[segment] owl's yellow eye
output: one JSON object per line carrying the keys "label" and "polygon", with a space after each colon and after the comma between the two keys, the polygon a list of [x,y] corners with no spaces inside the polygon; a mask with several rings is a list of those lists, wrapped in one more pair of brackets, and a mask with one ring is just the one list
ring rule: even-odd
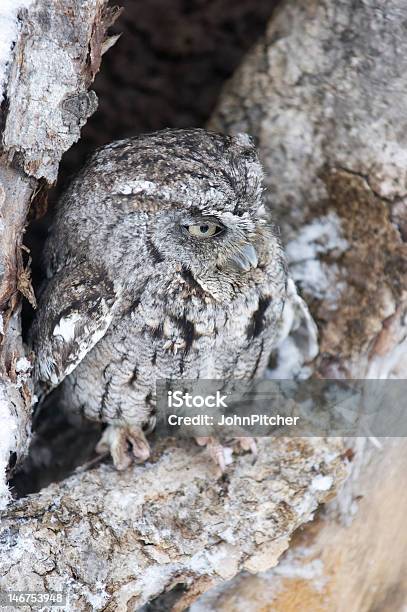
{"label": "owl's yellow eye", "polygon": [[203,238],[203,239],[212,237],[220,232],[224,229],[222,227],[214,223],[210,222],[203,222],[195,225],[186,226],[188,231],[192,236],[199,238]]}

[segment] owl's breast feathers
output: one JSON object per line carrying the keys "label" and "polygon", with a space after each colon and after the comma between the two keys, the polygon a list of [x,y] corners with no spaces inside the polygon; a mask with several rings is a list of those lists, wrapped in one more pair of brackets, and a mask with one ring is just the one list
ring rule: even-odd
{"label": "owl's breast feathers", "polygon": [[[282,314],[286,293],[285,271],[282,267],[278,281],[271,282],[267,270],[257,270],[249,276],[244,284],[240,284],[231,295],[225,294],[224,299],[220,300],[203,287],[200,280],[195,278],[191,271],[181,267],[178,271],[160,280],[158,290],[155,278],[151,278],[132,314],[133,327],[148,334],[149,341],[170,354],[180,353],[184,357],[203,363],[208,356],[208,351],[212,351],[211,360],[223,362],[219,352],[229,351],[233,355],[258,344],[262,340],[266,340],[268,345],[277,333],[277,323]],[[198,362],[195,370],[200,371]]]}
{"label": "owl's breast feathers", "polygon": [[[123,400],[121,385],[135,380],[132,391],[139,395],[141,380],[145,381],[147,396],[156,376],[177,374],[201,376],[260,371],[278,331],[286,293],[286,270],[280,244],[273,232],[263,232],[264,224],[258,217],[262,190],[262,171],[253,145],[247,137],[228,137],[199,130],[167,130],[113,143],[95,153],[61,199],[45,253],[50,278],[39,302],[39,308],[31,333],[31,342],[36,355],[36,379],[50,387],[57,385],[69,374],[82,382],[90,399],[98,381],[104,391],[106,367],[113,372],[108,395],[101,390],[101,397],[117,395],[118,404]],[[215,216],[225,231],[218,243],[197,240],[186,229],[205,216]]]}

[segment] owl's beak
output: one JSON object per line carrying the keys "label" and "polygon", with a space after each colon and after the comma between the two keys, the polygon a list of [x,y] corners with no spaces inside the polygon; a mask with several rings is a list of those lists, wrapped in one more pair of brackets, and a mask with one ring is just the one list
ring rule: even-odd
{"label": "owl's beak", "polygon": [[249,244],[244,244],[237,252],[230,256],[226,262],[226,266],[240,273],[244,273],[249,272],[252,268],[256,268],[258,264],[258,257],[255,248]]}

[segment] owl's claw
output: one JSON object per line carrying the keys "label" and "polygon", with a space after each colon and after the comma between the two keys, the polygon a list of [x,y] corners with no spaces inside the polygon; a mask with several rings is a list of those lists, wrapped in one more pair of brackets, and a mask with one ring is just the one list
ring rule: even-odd
{"label": "owl's claw", "polygon": [[[100,454],[109,451],[116,469],[120,471],[124,470],[130,466],[134,459],[138,464],[146,461],[150,455],[150,447],[141,427],[135,426],[119,427],[121,426],[108,425],[96,447],[96,452]],[[131,454],[129,453],[129,446],[131,447]]]}
{"label": "owl's claw", "polygon": [[225,472],[226,466],[234,460],[231,457],[230,449],[223,447],[218,440],[214,437],[195,437],[196,441],[199,446],[206,446],[208,450],[210,455],[220,469],[222,474]]}
{"label": "owl's claw", "polygon": [[[219,467],[223,475],[226,469],[226,466],[233,462],[233,449],[222,446],[218,439],[214,437],[199,437],[195,438],[198,445],[207,447],[212,458]],[[257,447],[255,439],[251,437],[238,437],[233,438],[233,442],[243,450],[252,453],[254,461],[255,462],[257,458]]]}
{"label": "owl's claw", "polygon": [[255,438],[249,437],[237,437],[233,439],[240,448],[245,451],[251,452],[253,456],[253,464],[257,459],[258,455],[258,451],[256,442]]}

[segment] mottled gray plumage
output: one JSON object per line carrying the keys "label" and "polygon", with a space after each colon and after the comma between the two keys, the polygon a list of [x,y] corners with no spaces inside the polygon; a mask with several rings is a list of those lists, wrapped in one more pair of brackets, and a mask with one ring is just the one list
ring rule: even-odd
{"label": "mottled gray plumage", "polygon": [[[149,449],[140,431],[154,411],[156,378],[253,378],[262,374],[279,333],[287,288],[286,268],[280,242],[262,213],[262,172],[254,147],[246,135],[224,136],[198,129],[185,130],[168,130],[115,142],[97,151],[61,198],[45,252],[48,283],[40,299],[38,314],[32,330],[32,341],[36,356],[36,374],[39,384],[53,386],[63,382],[63,393],[70,406],[84,415],[114,425],[104,437],[119,468],[128,464],[119,445],[131,440],[135,455],[145,459]],[[219,233],[209,238],[191,235],[191,231],[205,231],[212,223]]]}

